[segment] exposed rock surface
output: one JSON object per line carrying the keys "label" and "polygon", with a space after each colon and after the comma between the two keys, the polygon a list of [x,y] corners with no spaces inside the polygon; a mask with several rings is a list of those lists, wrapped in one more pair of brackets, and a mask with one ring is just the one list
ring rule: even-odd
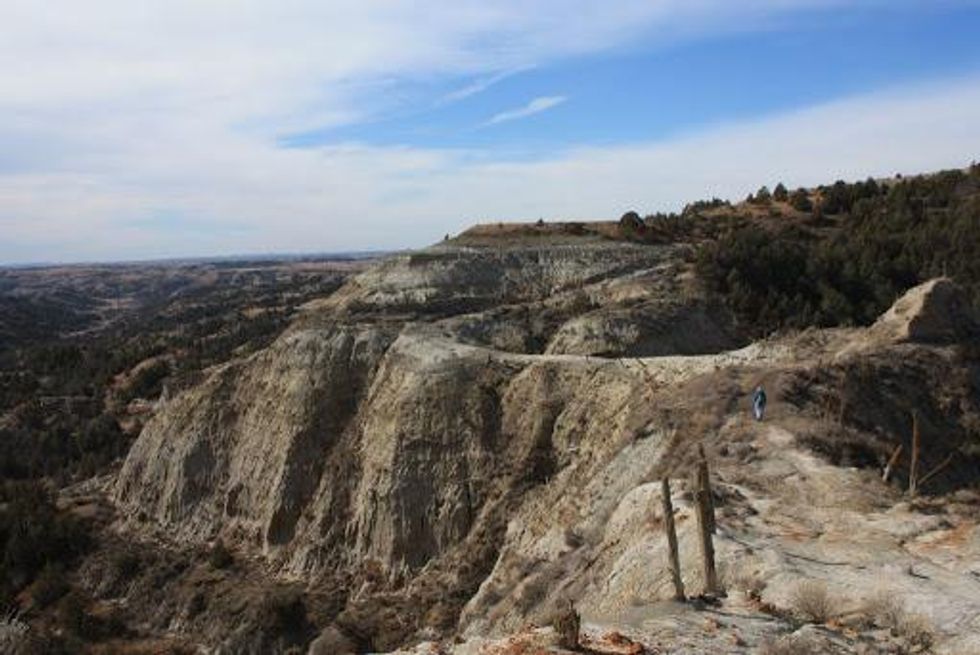
{"label": "exposed rock surface", "polygon": [[[878,371],[880,359],[955,370],[944,347],[901,343],[959,339],[961,320],[949,308],[947,281],[914,290],[872,329],[811,332],[744,346],[727,314],[704,297],[688,274],[680,249],[625,246],[589,239],[577,243],[468,247],[448,245],[393,258],[356,278],[333,296],[310,307],[306,316],[267,350],[214,370],[203,384],[170,400],[146,427],[117,478],[114,495],[127,516],[127,530],[163,531],[172,539],[203,543],[220,536],[284,575],[312,580],[342,572],[350,586],[347,614],[379,597],[403,614],[398,628],[376,626],[368,638],[378,648],[395,646],[427,626],[443,630],[457,626],[474,641],[517,631],[529,620],[544,622],[560,598],[574,598],[585,620],[663,642],[691,618],[657,624],[668,590],[657,479],[684,476],[696,442],[707,444],[720,483],[718,553],[730,580],[759,580],[763,601],[786,607],[794,584],[808,577],[824,578],[851,605],[880,583],[907,598],[911,610],[929,615],[945,643],[979,648],[980,544],[973,499],[944,517],[923,515],[867,471],[835,467],[804,447],[802,436],[829,428],[820,394],[798,390],[800,380],[847,373],[854,361]],[[681,495],[675,502],[686,583],[698,589],[690,503]],[[955,418],[937,408],[928,429],[953,436],[975,401],[951,388],[942,401],[958,403]],[[746,421],[744,396],[761,380],[771,388],[771,419],[762,424]],[[745,652],[779,632],[778,624],[750,631],[759,608],[750,608],[733,651]],[[884,459],[901,434],[869,437],[861,457]],[[922,454],[928,467],[938,464],[957,443],[937,441]],[[898,396],[885,396],[878,411],[901,416]],[[835,428],[855,440],[868,429],[840,424]]]}
{"label": "exposed rock surface", "polygon": [[948,278],[936,278],[911,290],[896,302],[873,326],[873,331],[889,335],[892,339],[926,343],[953,343],[976,335],[978,326],[967,299],[958,287]]}

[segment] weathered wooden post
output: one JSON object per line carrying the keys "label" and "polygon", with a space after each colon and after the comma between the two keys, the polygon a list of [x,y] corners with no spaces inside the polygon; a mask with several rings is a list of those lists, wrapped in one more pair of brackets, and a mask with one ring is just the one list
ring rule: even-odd
{"label": "weathered wooden post", "polygon": [[580,645],[580,637],[581,621],[579,613],[575,609],[571,599],[566,599],[562,608],[559,609],[554,620],[554,628],[557,634],[558,646],[563,649],[577,651]]}
{"label": "weathered wooden post", "polygon": [[703,494],[705,495],[708,509],[708,526],[712,534],[716,534],[716,521],[714,500],[710,485],[710,473],[707,459],[703,444],[698,444],[699,458],[699,475],[700,483],[699,487]]}
{"label": "weathered wooden post", "polygon": [[917,481],[917,487],[922,487],[931,479],[939,473],[954,460],[954,455],[951,453],[941,462]]}
{"label": "weathered wooden post", "polygon": [[886,465],[882,477],[882,481],[887,483],[894,467],[897,463],[903,449],[902,444],[899,444],[893,452]]}
{"label": "weathered wooden post", "polygon": [[713,548],[711,509],[710,500],[710,481],[707,476],[707,466],[698,466],[697,471],[695,489],[695,493],[698,527],[701,543],[702,565],[704,577],[704,594],[714,596],[719,594],[719,588]]}
{"label": "weathered wooden post", "polygon": [[674,520],[669,479],[665,477],[661,481],[662,495],[662,502],[664,518],[664,525],[668,543],[669,553],[669,563],[674,589],[674,599],[680,601],[685,601],[685,592],[680,568],[678,544]]}
{"label": "weathered wooden post", "polygon": [[917,492],[918,480],[917,481],[919,452],[920,446],[920,434],[918,416],[917,411],[913,411],[912,417],[913,421],[912,434],[912,446],[908,492],[910,496],[915,496]]}

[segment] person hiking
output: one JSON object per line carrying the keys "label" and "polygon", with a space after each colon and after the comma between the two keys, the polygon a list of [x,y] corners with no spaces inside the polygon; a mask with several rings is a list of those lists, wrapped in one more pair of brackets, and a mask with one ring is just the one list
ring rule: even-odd
{"label": "person hiking", "polygon": [[758,421],[764,420],[763,419],[767,400],[765,391],[761,385],[756,387],[754,392],[752,401],[754,417]]}

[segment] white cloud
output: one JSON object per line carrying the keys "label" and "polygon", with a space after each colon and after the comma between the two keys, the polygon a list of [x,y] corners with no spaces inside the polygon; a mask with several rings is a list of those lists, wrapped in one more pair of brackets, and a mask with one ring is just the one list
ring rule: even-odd
{"label": "white cloud", "polygon": [[151,2],[120,0],[5,0],[0,6],[0,261],[147,257],[256,251],[323,250],[420,245],[479,218],[596,217],[615,215],[624,204],[650,210],[710,194],[731,195],[783,175],[788,183],[960,164],[980,151],[974,117],[980,112],[976,78],[908,95],[862,98],[753,124],[734,125],[664,143],[552,153],[537,162],[498,161],[492,153],[350,146],[303,150],[279,149],[275,137],[286,132],[356,122],[386,109],[398,81],[453,76],[493,83],[498,72],[542,65],[560,58],[625,47],[641,37],[645,45],[732,29],[750,29],[801,8],[832,5],[843,0],[624,0],[614,3],[597,0],[451,0],[402,3],[385,0],[241,0],[174,0]]}
{"label": "white cloud", "polygon": [[545,96],[535,98],[522,107],[497,113],[488,120],[484,125],[488,126],[519,119],[525,118],[546,111],[563,103],[568,99],[564,96]]}
{"label": "white cloud", "polygon": [[[0,186],[0,260],[45,259],[44,252],[62,249],[74,258],[210,254],[265,251],[300,251],[422,246],[477,221],[549,218],[586,219],[614,218],[630,207],[643,211],[678,208],[689,200],[714,196],[740,198],[761,184],[782,181],[791,186],[966,165],[980,150],[980,78],[973,78],[855,98],[756,121],[722,126],[669,141],[624,147],[574,149],[539,161],[485,161],[482,155],[453,151],[351,146],[306,150],[279,150],[251,138],[224,134],[216,140],[210,132],[155,135],[133,130],[123,159],[91,155],[84,174],[72,171],[8,176]],[[182,217],[179,230],[146,223],[146,212],[175,212]]]}
{"label": "white cloud", "polygon": [[484,92],[488,89],[502,81],[514,75],[527,70],[527,68],[500,72],[489,76],[479,78],[466,85],[447,94],[441,98],[438,104],[446,104],[461,101]]}

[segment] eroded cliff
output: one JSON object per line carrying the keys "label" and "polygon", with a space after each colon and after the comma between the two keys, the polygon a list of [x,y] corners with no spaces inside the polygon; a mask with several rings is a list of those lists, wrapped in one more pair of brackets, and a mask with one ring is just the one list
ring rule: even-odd
{"label": "eroded cliff", "polygon": [[[948,337],[940,344],[917,341],[923,311],[900,307],[872,329],[816,331],[745,345],[729,315],[703,295],[688,270],[685,246],[640,247],[586,238],[555,244],[444,245],[387,260],[308,308],[306,316],[263,352],[212,370],[204,383],[169,401],[146,427],[118,475],[114,493],[129,529],[202,545],[219,537],[243,552],[259,556],[279,575],[307,580],[341,580],[347,591],[338,621],[345,630],[380,606],[398,608],[392,615],[378,610],[362,639],[377,649],[395,646],[429,630],[485,635],[518,630],[528,619],[543,621],[558,599],[571,596],[590,615],[615,624],[633,607],[667,596],[655,479],[684,473],[696,443],[707,444],[725,495],[719,551],[723,563],[751,561],[776,601],[784,597],[791,575],[780,519],[797,514],[815,530],[816,557],[831,547],[824,536],[870,514],[876,535],[897,550],[857,570],[872,570],[912,556],[898,535],[910,518],[895,518],[888,506],[829,511],[841,489],[874,486],[860,471],[829,486],[838,469],[803,457],[805,437],[836,457],[847,443],[861,464],[872,467],[892,450],[897,434],[879,434],[840,411],[839,434],[827,435],[826,389],[834,384],[873,385],[868,370],[894,382],[899,390],[883,396],[876,410],[893,421],[902,414],[906,380],[917,375],[954,376],[966,370],[950,355],[958,340],[973,329],[953,314],[946,283],[918,291],[930,302],[929,333]],[[936,465],[965,437],[976,400],[968,379],[964,386],[920,393],[930,431],[946,433],[922,453],[927,465]],[[762,426],[744,420],[744,395],[761,380],[773,389],[775,423]],[[687,569],[694,571],[690,507],[681,499],[679,519]],[[818,498],[825,515],[798,506],[799,498],[777,487],[776,478]],[[975,462],[963,459],[943,473],[947,490],[971,475]],[[939,611],[944,623],[959,626],[974,600]],[[964,600],[980,582],[957,579]],[[957,403],[958,415],[945,410],[943,403]]]}

